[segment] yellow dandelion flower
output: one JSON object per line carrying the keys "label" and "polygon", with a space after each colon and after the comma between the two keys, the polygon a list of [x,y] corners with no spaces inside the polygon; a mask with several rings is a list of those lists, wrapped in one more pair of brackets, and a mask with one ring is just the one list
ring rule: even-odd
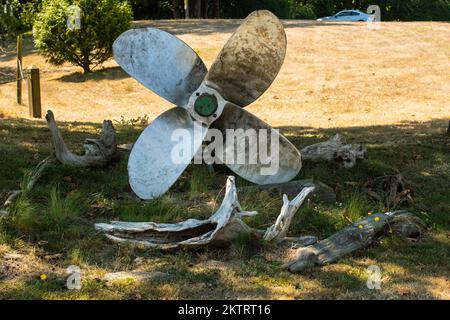
{"label": "yellow dandelion flower", "polygon": [[359,229],[363,229],[363,225],[358,225],[358,227]]}
{"label": "yellow dandelion flower", "polygon": [[375,217],[374,219],[375,221],[379,221],[381,219],[379,217]]}
{"label": "yellow dandelion flower", "polygon": [[47,275],[45,274],[41,274],[40,277],[41,280],[45,281],[47,279]]}
{"label": "yellow dandelion flower", "polygon": [[371,216],[372,214],[372,212],[368,212],[368,215]]}

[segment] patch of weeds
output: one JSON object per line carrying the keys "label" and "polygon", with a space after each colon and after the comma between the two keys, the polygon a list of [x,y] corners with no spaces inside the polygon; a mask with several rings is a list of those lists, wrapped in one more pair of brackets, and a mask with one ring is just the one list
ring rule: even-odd
{"label": "patch of weeds", "polygon": [[71,193],[64,197],[58,192],[56,187],[52,187],[50,194],[50,197],[47,208],[44,212],[44,217],[43,222],[44,226],[48,228],[48,230],[53,230],[59,233],[64,231],[69,223],[77,218],[81,212],[84,206],[78,194],[76,193]]}
{"label": "patch of weeds", "polygon": [[216,180],[214,172],[210,172],[206,165],[193,165],[191,171],[189,179],[189,191],[190,195],[198,195],[206,193],[209,189],[214,184]]}
{"label": "patch of weeds", "polygon": [[367,210],[368,204],[366,196],[360,193],[353,193],[346,202],[346,208],[344,212],[344,215],[346,219],[350,222],[354,222],[358,220],[366,215],[368,211]]}
{"label": "patch of weeds", "polygon": [[120,219],[125,221],[142,222],[148,221],[161,222],[174,222],[184,215],[183,209],[173,203],[172,199],[168,196],[163,196],[143,204],[132,200],[119,204],[115,211],[119,213]]}
{"label": "patch of weeds", "polygon": [[36,225],[36,209],[33,205],[27,193],[22,193],[9,208],[9,218],[13,228],[14,227],[25,233],[30,233]]}
{"label": "patch of weeds", "polygon": [[315,206],[300,208],[299,212],[293,218],[289,231],[289,235],[295,236],[308,234],[318,236],[319,238],[326,237],[349,224],[348,222],[344,217],[340,208],[332,208],[322,205],[313,205]]}

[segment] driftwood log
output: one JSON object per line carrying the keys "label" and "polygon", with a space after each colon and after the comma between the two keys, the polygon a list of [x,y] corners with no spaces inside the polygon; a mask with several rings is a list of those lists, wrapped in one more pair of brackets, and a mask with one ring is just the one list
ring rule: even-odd
{"label": "driftwood log", "polygon": [[[253,229],[242,221],[242,217],[254,215],[258,213],[243,211],[238,200],[234,177],[230,176],[227,181],[225,195],[221,205],[217,211],[207,220],[188,219],[179,223],[171,224],[148,222],[126,222],[114,221],[109,224],[101,223],[95,224],[95,228],[105,233],[108,238],[116,242],[131,244],[142,247],[149,247],[161,249],[171,249],[181,247],[193,247],[206,246],[221,247],[229,245],[232,241],[243,234],[247,234],[256,239],[264,238],[270,241],[281,241],[287,232],[292,218],[303,202],[315,187],[304,188],[297,197],[290,201],[284,195],[284,204],[279,217],[274,225],[266,231]],[[305,243],[310,244],[314,239],[309,237],[287,239],[294,243]]]}
{"label": "driftwood log", "polygon": [[292,272],[300,272],[316,265],[323,265],[334,262],[346,255],[368,246],[374,242],[374,240],[390,231],[408,237],[418,237],[424,232],[425,226],[422,221],[411,213],[402,211],[391,212],[374,214],[358,221],[341,230],[329,237],[310,246],[299,248],[296,253],[294,258],[283,266]]}
{"label": "driftwood log", "polygon": [[99,139],[86,139],[84,143],[85,155],[77,155],[71,152],[67,147],[63,139],[60,131],[56,123],[53,112],[49,110],[46,115],[47,123],[52,135],[53,144],[54,144],[56,157],[61,163],[73,166],[84,167],[95,167],[104,166],[116,158],[116,149],[117,151],[115,130],[111,121],[109,120],[104,120],[101,135]]}
{"label": "driftwood log", "polygon": [[332,139],[305,147],[306,148],[301,149],[302,160],[308,162],[320,162],[322,161],[338,163],[342,168],[352,168],[358,159],[363,159],[367,150],[362,144],[347,144],[343,136],[336,134]]}

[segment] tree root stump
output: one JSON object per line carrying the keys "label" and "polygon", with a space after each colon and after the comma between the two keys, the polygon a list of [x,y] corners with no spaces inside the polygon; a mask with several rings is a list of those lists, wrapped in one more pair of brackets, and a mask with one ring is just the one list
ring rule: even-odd
{"label": "tree root stump", "polygon": [[80,167],[98,167],[106,165],[116,158],[117,154],[116,136],[114,126],[110,120],[104,120],[100,138],[98,139],[86,139],[84,143],[85,154],[80,156],[73,153],[68,149],[63,139],[60,131],[56,123],[53,112],[50,109],[45,116],[47,123],[52,135],[53,144],[55,149],[56,158],[63,164]]}

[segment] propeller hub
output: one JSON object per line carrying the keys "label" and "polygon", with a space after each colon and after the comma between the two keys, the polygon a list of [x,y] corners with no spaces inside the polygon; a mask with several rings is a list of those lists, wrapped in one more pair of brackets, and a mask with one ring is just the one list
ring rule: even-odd
{"label": "propeller hub", "polygon": [[208,117],[214,114],[217,110],[218,106],[218,102],[216,97],[214,94],[204,93],[200,95],[199,95],[197,99],[195,100],[194,105],[194,109],[196,113],[203,117]]}
{"label": "propeller hub", "polygon": [[220,117],[223,111],[224,107],[228,102],[224,100],[220,93],[214,88],[209,84],[203,82],[191,96],[187,105],[184,107],[190,114],[194,119],[203,123],[208,126]]}

